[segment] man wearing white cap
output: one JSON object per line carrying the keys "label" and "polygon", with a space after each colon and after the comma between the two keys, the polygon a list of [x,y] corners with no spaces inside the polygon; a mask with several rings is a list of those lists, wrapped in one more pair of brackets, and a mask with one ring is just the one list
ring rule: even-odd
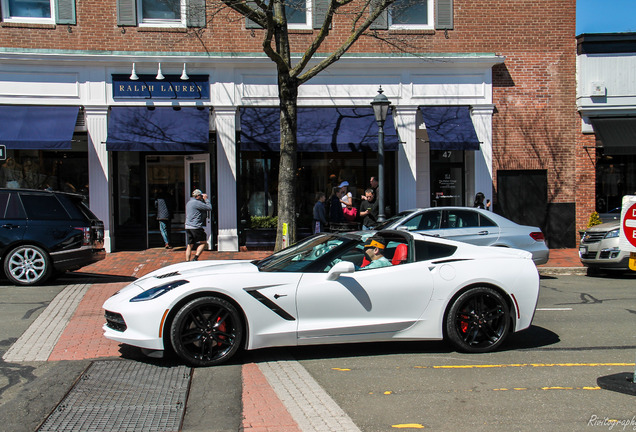
{"label": "man wearing white cap", "polygon": [[186,216],[185,225],[187,241],[186,254],[186,261],[190,261],[193,246],[197,244],[195,254],[192,260],[197,261],[205,246],[207,238],[204,228],[207,212],[213,210],[208,199],[208,195],[203,193],[200,189],[195,189],[192,193],[192,198],[187,202],[185,210]]}

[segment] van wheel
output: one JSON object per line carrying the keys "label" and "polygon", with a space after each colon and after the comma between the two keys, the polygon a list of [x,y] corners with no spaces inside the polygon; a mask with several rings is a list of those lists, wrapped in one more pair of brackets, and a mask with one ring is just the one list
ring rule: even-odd
{"label": "van wheel", "polygon": [[42,249],[36,246],[27,245],[23,245],[17,247],[10,251],[5,260],[4,265],[5,274],[11,283],[18,285],[35,285],[45,282],[49,277],[52,270],[52,266],[48,254]]}

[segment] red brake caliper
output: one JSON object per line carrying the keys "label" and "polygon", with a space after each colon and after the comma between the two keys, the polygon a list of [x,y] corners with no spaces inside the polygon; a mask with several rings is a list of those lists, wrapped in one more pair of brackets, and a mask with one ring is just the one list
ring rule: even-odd
{"label": "red brake caliper", "polygon": [[[225,322],[224,322],[220,324],[219,323],[218,330],[220,332],[225,332],[227,326]],[[226,339],[226,336],[222,335],[219,335],[218,338],[224,340]],[[221,319],[219,316],[217,319],[217,323],[221,321]],[[217,342],[217,345],[221,345],[221,342]]]}

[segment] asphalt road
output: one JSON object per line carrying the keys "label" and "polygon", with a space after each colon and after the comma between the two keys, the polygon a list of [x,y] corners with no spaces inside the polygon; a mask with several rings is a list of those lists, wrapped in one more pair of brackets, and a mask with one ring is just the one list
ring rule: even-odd
{"label": "asphalt road", "polygon": [[[575,430],[636,430],[636,397],[601,389],[596,384],[597,377],[634,370],[636,357],[636,277],[611,277],[559,276],[542,278],[540,299],[533,326],[511,338],[503,350],[490,354],[467,355],[453,352],[442,342],[411,342],[261,350],[243,354],[235,364],[223,367],[195,370],[183,430],[240,430],[240,367],[243,363],[292,355],[338,404],[362,431],[418,430],[537,431]],[[8,363],[0,361],[0,431],[34,431],[63,397],[91,361]],[[82,283],[71,278],[50,286],[35,288],[0,286],[0,355],[4,353],[54,297],[69,283]]]}

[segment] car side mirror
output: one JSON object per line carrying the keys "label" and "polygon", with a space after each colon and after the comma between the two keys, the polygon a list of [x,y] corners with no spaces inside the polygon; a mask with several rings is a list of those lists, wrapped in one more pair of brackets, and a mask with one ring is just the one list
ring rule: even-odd
{"label": "car side mirror", "polygon": [[334,265],[328,273],[327,276],[327,280],[333,281],[338,279],[341,274],[347,273],[351,273],[355,272],[355,268],[354,264],[348,261],[341,261]]}

